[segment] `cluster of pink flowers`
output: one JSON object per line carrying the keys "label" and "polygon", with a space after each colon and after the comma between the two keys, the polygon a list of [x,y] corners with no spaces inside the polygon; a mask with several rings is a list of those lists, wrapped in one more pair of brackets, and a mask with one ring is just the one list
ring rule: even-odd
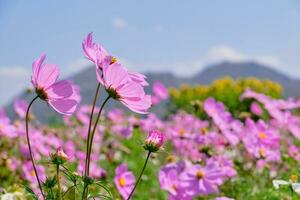
{"label": "cluster of pink flowers", "polygon": [[260,160],[260,164],[262,164],[266,162],[278,162],[281,160],[280,149],[280,136],[276,129],[265,123],[264,121],[260,120],[256,122],[255,122],[249,118],[247,118],[245,124],[245,128],[243,134],[243,142],[248,152],[256,158]]}
{"label": "cluster of pink flowers", "polygon": [[[159,148],[164,140],[171,144],[173,149],[172,155],[168,159],[169,163],[161,167],[158,178],[162,189],[168,192],[170,199],[192,199],[197,196],[201,196],[213,193],[217,194],[221,185],[237,175],[233,162],[234,159],[243,159],[246,164],[250,162],[256,164],[258,168],[269,167],[282,162],[280,146],[283,139],[287,142],[289,155],[296,160],[300,160],[299,147],[293,144],[292,135],[286,134],[288,130],[288,122],[278,129],[279,123],[275,123],[275,119],[270,113],[271,121],[265,121],[261,119],[255,121],[249,117],[243,122],[233,117],[222,103],[210,98],[204,102],[204,109],[209,117],[206,121],[181,111],[172,115],[165,121],[152,114],[140,119],[133,115],[126,115],[124,111],[119,109],[112,109],[106,113],[105,126],[100,124],[96,131],[95,140],[91,155],[91,172],[90,176],[97,179],[106,176],[106,170],[99,165],[104,159],[115,159],[119,153],[113,149],[99,156],[101,146],[105,143],[104,136],[107,132],[120,139],[109,141],[113,147],[119,147],[123,145],[117,140],[131,139],[134,128],[140,128],[144,133],[155,129],[166,133],[164,139],[150,133],[146,144],[157,145]],[[83,174],[85,157],[84,146],[80,141],[86,140],[91,106],[79,106],[73,117],[64,117],[67,127],[73,127],[62,140],[51,129],[37,124],[29,126],[32,137],[32,147],[37,160],[50,155],[56,149],[61,147],[68,157],[68,161],[77,163],[77,174]],[[28,150],[25,144],[24,121],[24,114],[27,103],[21,100],[17,100],[14,105],[15,112],[19,116],[18,120],[12,123],[2,110],[0,114],[0,122],[6,126],[0,126],[0,135],[9,138],[17,138],[19,150],[21,154],[20,158],[10,158],[10,169],[14,172],[21,169],[23,178],[35,185],[37,184],[29,160]],[[122,197],[126,199],[133,187],[136,179],[123,162],[115,171],[115,184]],[[262,96],[276,102],[277,108],[280,112],[289,112],[290,117],[295,117],[290,110],[298,107],[295,101],[290,100],[286,102],[269,98],[260,94],[255,93],[256,99]],[[45,179],[47,169],[38,164],[37,168],[40,174],[41,180]],[[237,144],[241,144],[246,151],[240,153]],[[262,102],[259,108],[268,110]],[[245,91],[243,98],[247,95],[249,91]],[[96,112],[100,109],[96,107]]]}
{"label": "cluster of pink flowers", "polygon": [[242,128],[242,124],[240,121],[233,118],[230,112],[226,111],[225,108],[224,104],[221,102],[217,102],[212,98],[208,98],[204,103],[204,109],[207,114],[211,117],[213,121],[216,126],[232,145],[236,145],[239,143],[240,139],[240,135]]}
{"label": "cluster of pink flowers", "polygon": [[[233,165],[231,161],[224,157],[219,157],[215,159],[213,158],[207,160],[206,165],[193,164],[188,161],[182,161],[175,163],[171,163],[166,165],[162,167],[159,173],[159,179],[161,186],[161,188],[167,191],[169,195],[169,199],[175,199],[173,200],[182,199],[192,199],[198,196],[203,196],[214,193],[217,193],[219,186],[223,184],[225,180],[236,175]],[[222,160],[222,162],[218,162],[217,159]]]}
{"label": "cluster of pink flowers", "polygon": [[300,117],[292,114],[291,110],[294,109],[300,108],[300,101],[295,99],[291,98],[287,100],[278,99],[273,99],[270,97],[263,94],[257,93],[249,89],[247,89],[241,97],[241,99],[250,98],[251,98],[257,101],[263,105],[263,106],[267,111],[271,118],[270,122],[272,126],[279,128],[277,129],[281,129],[284,131],[288,131],[293,134],[293,135],[299,139],[300,137],[300,126],[299,128],[300,121]]}
{"label": "cluster of pink flowers", "polygon": [[[184,199],[188,200],[197,197],[213,194],[218,195],[221,185],[238,175],[234,165],[236,160],[244,164],[245,168],[250,165],[258,169],[275,168],[278,163],[282,163],[282,149],[286,149],[290,157],[296,160],[300,160],[299,147],[294,144],[294,137],[300,139],[300,116],[294,115],[293,110],[300,108],[300,101],[293,99],[284,100],[280,99],[275,99],[248,89],[241,95],[241,100],[252,99],[249,109],[251,113],[245,117],[236,117],[228,111],[224,104],[213,98],[207,98],[203,103],[203,109],[207,118],[202,119],[182,111],[173,114],[164,120],[152,113],[140,119],[134,114],[127,115],[124,110],[118,109],[109,110],[104,116],[100,115],[105,104],[110,98],[115,99],[132,111],[141,114],[147,114],[151,104],[155,105],[168,98],[168,89],[160,82],[154,82],[152,89],[152,96],[145,93],[145,86],[149,85],[144,75],[127,69],[112,56],[99,44],[94,42],[91,33],[83,40],[82,46],[85,55],[95,66],[95,71],[98,88],[102,85],[105,89],[108,96],[101,107],[86,105],[78,106],[81,100],[79,87],[71,82],[64,80],[58,81],[59,71],[57,65],[45,63],[46,56],[42,55],[33,62],[31,82],[35,90],[36,96],[30,103],[20,99],[14,101],[14,109],[19,119],[12,122],[1,108],[0,113],[0,137],[8,143],[8,147],[18,151],[19,155],[9,157],[0,152],[0,157],[8,157],[7,167],[17,176],[31,183],[35,192],[39,193],[38,186],[42,192],[39,180],[45,182],[48,169],[38,162],[35,166],[34,160],[41,161],[44,157],[49,158],[58,166],[68,162],[74,164],[76,174],[84,175],[83,180],[105,178],[109,173],[99,164],[106,161],[118,164],[115,170],[114,184],[123,199],[130,199],[141,178],[151,154],[163,149],[164,143],[168,143],[168,148],[172,150],[171,155],[164,160],[160,160],[161,167],[158,174],[161,189],[167,191],[169,199],[174,200]],[[122,145],[122,141],[132,138],[134,130],[138,128],[143,133],[148,133],[142,147],[149,152],[138,180],[120,157],[120,151],[131,152]],[[28,112],[31,106],[37,98],[47,102],[57,112],[64,115],[65,126],[55,129],[40,124],[34,120],[34,114]],[[95,124],[92,130],[93,117],[94,113],[98,113]],[[262,116],[267,113],[269,119],[264,121]],[[226,197],[217,197],[218,200],[231,199]],[[105,123],[97,124],[100,118]],[[85,181],[83,187],[89,187]],[[103,146],[108,148],[103,150]]]}

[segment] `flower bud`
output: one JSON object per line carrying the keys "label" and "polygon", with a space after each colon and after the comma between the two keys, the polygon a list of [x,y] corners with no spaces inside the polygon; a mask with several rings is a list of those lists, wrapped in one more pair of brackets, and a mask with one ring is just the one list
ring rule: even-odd
{"label": "flower bud", "polygon": [[57,152],[51,155],[51,160],[53,164],[59,165],[63,164],[69,160],[69,158],[64,152],[62,148],[61,147],[59,148],[55,151]]}
{"label": "flower bud", "polygon": [[165,138],[164,134],[158,131],[157,131],[151,130],[153,131],[150,131],[148,136],[146,140],[145,139],[144,149],[145,149],[151,152],[155,152],[159,150],[163,144],[165,139]]}

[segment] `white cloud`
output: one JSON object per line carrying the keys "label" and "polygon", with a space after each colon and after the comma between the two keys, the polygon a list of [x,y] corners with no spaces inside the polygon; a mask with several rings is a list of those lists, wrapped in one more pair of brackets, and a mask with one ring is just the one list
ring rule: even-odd
{"label": "white cloud", "polygon": [[0,67],[0,76],[13,77],[23,77],[29,75],[29,73],[25,68],[17,66],[11,66],[9,67]]}
{"label": "white cloud", "polygon": [[282,66],[282,64],[279,60],[279,59],[273,56],[267,55],[254,55],[246,54],[231,47],[226,45],[219,45],[214,47],[209,50],[206,56],[204,56],[204,59],[206,63],[212,63],[225,61],[234,62],[239,62],[252,61],[272,67],[278,68],[276,67]]}
{"label": "white cloud", "polygon": [[220,46],[216,46],[210,49],[205,57],[205,59],[206,59],[211,62],[217,62],[227,60],[225,61],[238,62],[245,60],[245,55],[230,47],[223,45],[218,45]]}
{"label": "white cloud", "polygon": [[234,62],[241,62],[252,61],[283,71],[280,67],[284,66],[276,57],[268,55],[250,55],[237,50],[229,46],[225,45],[220,45],[210,48],[207,53],[194,59],[186,61],[185,60],[181,61],[176,61],[172,62],[166,61],[161,61],[146,63],[134,63],[130,61],[123,59],[119,60],[130,69],[139,71],[148,72],[148,71],[157,72],[165,71],[170,72],[170,71],[177,75],[182,76],[190,76],[201,71],[208,65],[216,63],[225,61]]}
{"label": "white cloud", "polygon": [[128,24],[127,23],[127,22],[124,18],[117,16],[112,19],[112,24],[113,28],[118,29],[122,29],[126,28]]}
{"label": "white cloud", "polygon": [[26,70],[26,68],[18,66],[3,66],[1,67],[0,68],[0,105],[4,105],[10,101],[16,95],[23,91],[26,87],[30,85],[30,70]]}
{"label": "white cloud", "polygon": [[63,77],[68,76],[75,74],[92,65],[92,62],[85,58],[79,58],[67,64],[65,70],[64,68],[64,73],[63,75],[62,73]]}

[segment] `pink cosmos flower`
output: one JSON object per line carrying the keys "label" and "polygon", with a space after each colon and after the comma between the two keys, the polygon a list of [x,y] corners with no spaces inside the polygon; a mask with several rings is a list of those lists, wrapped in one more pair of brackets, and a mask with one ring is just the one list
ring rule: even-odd
{"label": "pink cosmos flower", "polygon": [[135,178],[132,172],[128,171],[128,169],[127,165],[123,164],[122,164],[118,166],[115,171],[115,175],[114,182],[119,192],[123,198],[123,199],[127,199],[131,191],[133,190],[135,182]]}
{"label": "pink cosmos flower", "polygon": [[[108,53],[104,48],[103,46],[98,43],[93,42],[92,33],[89,33],[85,39],[83,41],[82,45],[84,53],[88,59],[95,63],[96,67],[96,75],[98,80],[103,78],[102,77],[102,70],[104,65],[108,66],[113,64],[117,62],[116,58],[108,54]],[[136,72],[129,72],[128,70],[128,75],[130,79],[131,80],[141,85],[141,86],[145,86],[149,85],[147,81],[145,80],[146,78],[144,75]]]}
{"label": "pink cosmos flower", "polygon": [[180,199],[191,200],[192,196],[187,195],[185,192],[184,188],[182,188],[180,184],[181,182],[180,177],[179,179],[180,175],[184,169],[186,163],[182,162],[178,162],[180,163],[174,163],[168,164],[162,167],[159,172],[159,180],[161,188],[161,189],[166,190],[169,194],[169,200],[175,200]]}
{"label": "pink cosmos flower", "polygon": [[246,126],[244,131],[243,140],[245,146],[248,152],[254,156],[259,159],[263,159],[267,161],[279,161],[281,160],[279,146],[280,148],[280,137],[278,132],[274,128],[267,125],[264,121],[260,120],[256,123],[252,120],[248,118],[246,120]]}
{"label": "pink cosmos flower", "polygon": [[10,120],[6,115],[6,114],[3,110],[0,116],[0,136],[5,136],[9,138],[14,138],[18,136],[18,133],[15,127],[15,126],[12,125]]}
{"label": "pink cosmos flower", "polygon": [[131,137],[133,128],[133,125],[124,114],[123,110],[119,109],[112,109],[112,110],[108,112],[108,118],[110,119],[111,123],[112,124],[110,128],[112,133],[116,133],[124,137],[129,138]]}
{"label": "pink cosmos flower", "polygon": [[165,125],[162,120],[153,113],[149,113],[146,118],[140,119],[140,123],[139,124],[140,128],[146,132],[150,132],[149,131],[154,129],[163,130]]}
{"label": "pink cosmos flower", "polygon": [[25,118],[27,109],[28,107],[28,103],[24,100],[22,100],[18,99],[14,101],[14,110],[19,117],[21,118]]}
{"label": "pink cosmos flower", "polygon": [[32,65],[32,69],[33,73],[31,79],[32,83],[35,88],[37,95],[43,100],[47,101],[52,108],[59,113],[66,115],[71,115],[75,111],[80,100],[79,87],[66,80],[58,81],[57,80],[59,76],[59,70],[57,66],[53,64],[45,64],[43,63],[46,57],[45,55],[41,55],[38,59],[34,61]]}
{"label": "pink cosmos flower", "polygon": [[209,164],[205,166],[203,166],[196,164],[198,165],[193,165],[188,168],[187,168],[185,172],[181,174],[181,178],[182,184],[181,182],[182,187],[184,187],[189,195],[194,196],[201,195],[205,195],[213,193],[216,193],[218,190],[218,186],[220,185],[222,177],[224,176],[223,172],[214,164]]}
{"label": "pink cosmos flower", "polygon": [[158,104],[160,101],[165,100],[167,99],[169,95],[168,92],[167,88],[162,83],[158,81],[157,81],[153,84],[152,89],[153,94],[152,96],[152,100],[153,104]]}
{"label": "pink cosmos flower", "polygon": [[292,144],[290,144],[288,150],[288,152],[289,156],[298,161],[300,161],[300,150],[296,145]]}
{"label": "pink cosmos flower", "polygon": [[[87,58],[93,62],[100,68],[102,68],[102,62],[106,60],[107,56],[109,56],[107,52],[100,44],[96,43],[93,42],[92,33],[93,32],[89,33],[85,39],[83,40],[82,45],[83,50]],[[108,59],[107,60],[108,62]]]}
{"label": "pink cosmos flower", "polygon": [[225,110],[225,107],[223,103],[217,101],[213,98],[209,98],[205,100],[204,105],[204,109],[207,114],[211,117],[216,125],[221,131],[222,133],[228,140],[232,145],[236,145],[239,143],[240,139],[240,134],[242,130],[242,123],[238,120],[233,119],[233,118],[230,113]]}
{"label": "pink cosmos flower", "polygon": [[237,175],[237,171],[234,169],[234,165],[232,160],[224,155],[220,155],[212,157],[205,162],[208,164],[215,164],[218,168],[222,170],[224,175],[224,178],[229,177],[227,178],[231,178]]}
{"label": "pink cosmos flower", "polygon": [[[90,113],[91,115],[92,106],[86,105],[82,105],[84,106],[80,106],[75,115],[78,120],[84,125],[88,125],[89,121]],[[95,105],[94,112],[95,113],[97,113],[99,110],[100,109],[96,106]]]}
{"label": "pink cosmos flower", "polygon": [[[38,184],[36,179],[34,170],[31,162],[30,161],[26,161],[22,166],[22,170],[24,179],[25,179],[30,182],[34,185],[36,185]],[[37,165],[36,168],[39,176],[42,182],[44,182],[46,179],[45,170],[43,166],[39,165]]]}
{"label": "pink cosmos flower", "polygon": [[255,102],[252,102],[250,106],[250,109],[252,113],[258,116],[261,116],[263,113],[263,111],[259,104]]}
{"label": "pink cosmos flower", "polygon": [[109,95],[113,98],[120,101],[124,105],[133,111],[142,114],[146,114],[151,105],[151,99],[150,95],[146,95],[142,86],[138,83],[131,80],[127,71],[121,64],[115,63],[111,65],[107,65],[103,66],[103,78],[98,79],[105,87]]}
{"label": "pink cosmos flower", "polygon": [[168,95],[168,90],[163,83],[162,83],[158,81],[156,81],[153,85],[152,87],[153,93],[161,99],[164,100],[168,98],[169,94]]}
{"label": "pink cosmos flower", "polygon": [[99,179],[106,177],[107,174],[106,171],[102,168],[98,166],[98,162],[94,162],[94,161],[90,163],[90,175],[92,178]]}
{"label": "pink cosmos flower", "polygon": [[12,172],[16,172],[17,169],[21,166],[21,162],[18,158],[12,157],[7,160],[7,165],[9,166],[7,166]]}
{"label": "pink cosmos flower", "polygon": [[150,131],[148,136],[146,140],[145,141],[144,148],[149,151],[154,152],[158,151],[162,146],[165,140],[165,138],[164,134],[158,131],[153,130],[151,131]]}
{"label": "pink cosmos flower", "polygon": [[299,108],[300,104],[300,101],[295,101],[294,99],[282,100],[273,99],[270,97],[263,94],[257,93],[249,89],[246,89],[240,98],[243,99],[247,98],[251,98],[255,99],[262,104],[272,118],[271,123],[275,126],[282,129],[286,129],[292,133],[295,137],[300,138],[300,117],[296,116],[295,116],[290,112],[290,108],[291,109]]}
{"label": "pink cosmos flower", "polygon": [[181,178],[182,183],[180,184],[186,189],[186,193],[192,196],[205,195],[213,193],[215,193],[218,191],[218,187],[221,183],[221,180],[224,175],[222,171],[217,167],[213,164],[209,164],[205,166],[203,166],[196,164],[198,165],[193,165],[188,168],[182,173],[180,178]]}

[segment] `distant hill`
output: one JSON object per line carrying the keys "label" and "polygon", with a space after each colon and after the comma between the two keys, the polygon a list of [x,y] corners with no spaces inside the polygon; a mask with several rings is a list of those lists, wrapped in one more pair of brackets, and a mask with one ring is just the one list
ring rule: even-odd
{"label": "distant hill", "polygon": [[[269,79],[280,83],[284,89],[284,94],[286,97],[293,96],[300,96],[300,81],[298,80],[292,79],[288,76],[278,72],[266,66],[253,62],[245,62],[237,63],[224,62],[216,64],[207,67],[202,71],[188,78],[178,77],[170,73],[146,73],[146,75],[150,84],[158,80],[164,83],[168,87],[177,87],[182,84],[185,83],[193,85],[200,84],[208,84],[215,80],[226,76],[230,76],[234,78],[243,77],[255,77],[261,79]],[[96,86],[96,80],[94,67],[90,67],[75,75],[69,78],[81,87],[82,104],[90,104],[92,100]],[[53,112],[47,105],[39,103],[40,104],[35,104],[33,109],[40,112],[35,112],[43,119],[48,119],[55,114]],[[153,108],[153,112],[157,113],[162,116],[166,110],[165,109],[166,105],[160,105],[159,107]],[[31,99],[31,98],[28,94],[22,93],[19,98]],[[13,115],[11,110],[12,106],[8,104],[8,110],[11,116]],[[108,108],[117,105],[114,103],[109,103]],[[105,96],[102,89],[101,96],[102,101]],[[151,89],[149,86],[146,90],[149,92]]]}

